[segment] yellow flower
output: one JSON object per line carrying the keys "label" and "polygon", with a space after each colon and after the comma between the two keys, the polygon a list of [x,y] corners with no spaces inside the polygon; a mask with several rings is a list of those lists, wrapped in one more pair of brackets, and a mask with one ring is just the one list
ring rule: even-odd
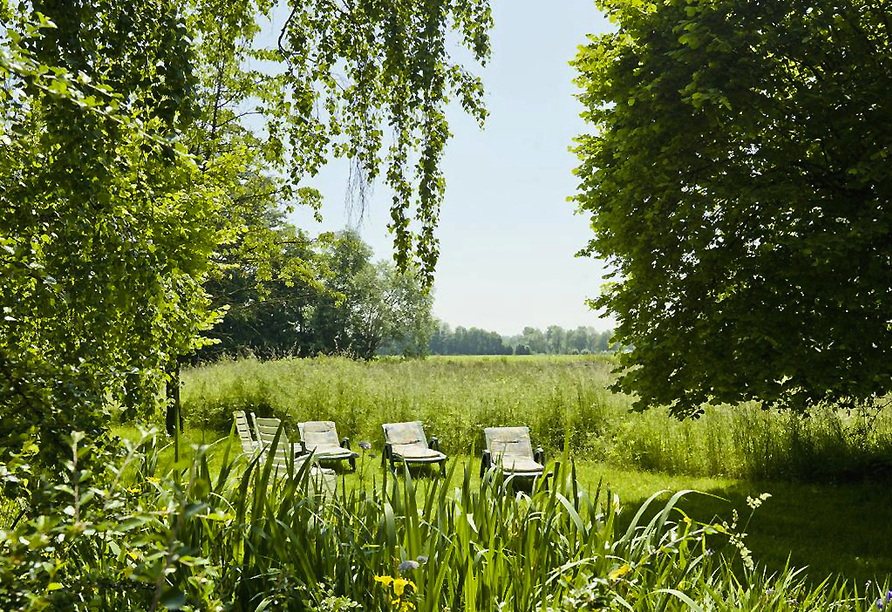
{"label": "yellow flower", "polygon": [[612,581],[617,580],[627,574],[632,568],[627,564],[623,564],[623,565],[613,570],[608,574],[608,578]]}
{"label": "yellow flower", "polygon": [[390,586],[394,579],[390,576],[375,576],[374,579],[376,582],[380,582],[386,586]]}
{"label": "yellow flower", "polygon": [[409,580],[402,578],[393,579],[393,589],[396,596],[401,598],[406,586],[410,586],[414,589],[415,585]]}

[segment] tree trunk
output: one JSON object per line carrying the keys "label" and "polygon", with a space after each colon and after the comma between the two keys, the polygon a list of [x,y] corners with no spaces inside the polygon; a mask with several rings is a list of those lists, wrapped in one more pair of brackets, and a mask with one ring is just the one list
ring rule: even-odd
{"label": "tree trunk", "polygon": [[170,379],[167,384],[166,394],[167,399],[165,425],[168,435],[173,436],[179,432],[183,432],[183,416],[181,408],[180,393],[180,360],[177,358],[172,361],[169,371]]}

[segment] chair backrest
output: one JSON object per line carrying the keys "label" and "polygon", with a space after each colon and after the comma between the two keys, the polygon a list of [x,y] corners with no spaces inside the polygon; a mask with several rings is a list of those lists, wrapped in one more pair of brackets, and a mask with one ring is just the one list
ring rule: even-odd
{"label": "chair backrest", "polygon": [[420,421],[412,421],[414,422],[392,423],[383,424],[385,436],[385,442],[389,443],[396,449],[401,446],[419,446],[424,448],[428,448],[428,443]]}
{"label": "chair backrest", "polygon": [[233,414],[236,429],[242,449],[244,454],[249,456],[253,455],[257,447],[254,439],[252,435],[250,426],[245,412],[241,410],[235,410]]}
{"label": "chair backrest", "polygon": [[256,417],[252,412],[252,418],[257,436],[263,453],[268,453],[272,450],[273,454],[272,462],[276,470],[285,470],[292,459],[301,455],[299,446],[291,443],[283,429],[276,446],[273,450],[272,446],[275,436],[281,425],[281,420],[274,418]]}
{"label": "chair backrest", "polygon": [[528,427],[490,427],[484,429],[487,448],[496,462],[499,457],[506,458],[519,458],[530,459],[534,458]]}
{"label": "chair backrest", "polygon": [[338,438],[335,423],[330,421],[313,421],[309,422],[303,422],[298,424],[301,439],[304,446],[307,450],[336,447],[340,448],[340,442]]}

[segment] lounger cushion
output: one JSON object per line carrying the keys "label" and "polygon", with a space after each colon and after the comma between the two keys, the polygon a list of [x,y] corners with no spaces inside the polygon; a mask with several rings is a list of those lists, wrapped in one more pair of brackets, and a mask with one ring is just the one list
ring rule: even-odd
{"label": "lounger cushion", "polygon": [[385,441],[390,443],[395,457],[399,459],[411,462],[435,462],[445,460],[447,456],[435,450],[430,449],[420,421],[400,423],[389,423],[383,425],[385,433]]}
{"label": "lounger cushion", "polygon": [[392,447],[394,455],[399,458],[411,461],[437,461],[447,458],[444,454],[426,447],[417,444],[399,445],[394,444]]}
{"label": "lounger cushion", "polygon": [[501,466],[504,472],[508,474],[512,473],[519,474],[540,474],[544,472],[545,467],[531,459],[521,458],[506,458],[496,461],[496,465]]}
{"label": "lounger cushion", "polygon": [[490,452],[493,464],[501,466],[504,472],[519,474],[542,474],[546,468],[534,460],[534,456],[529,434],[529,427],[492,427],[484,429],[487,447]]}
{"label": "lounger cushion", "polygon": [[335,423],[330,421],[312,421],[298,424],[303,444],[307,451],[312,451],[317,459],[349,459],[359,455],[355,452],[341,447],[337,434]]}

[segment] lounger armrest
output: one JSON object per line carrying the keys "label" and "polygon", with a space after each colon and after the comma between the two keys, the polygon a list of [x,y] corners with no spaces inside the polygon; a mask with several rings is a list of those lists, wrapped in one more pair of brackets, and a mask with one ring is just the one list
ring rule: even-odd
{"label": "lounger armrest", "polygon": [[539,446],[534,451],[534,460],[542,465],[545,465],[545,452],[543,447]]}
{"label": "lounger armrest", "polygon": [[481,465],[480,473],[481,479],[492,464],[491,455],[490,451],[485,448],[482,452]]}
{"label": "lounger armrest", "polygon": [[346,449],[351,450],[349,437],[344,437],[340,442],[340,446]]}
{"label": "lounger armrest", "polygon": [[435,451],[440,451],[440,443],[439,439],[435,436],[430,439],[429,446],[429,448]]}

